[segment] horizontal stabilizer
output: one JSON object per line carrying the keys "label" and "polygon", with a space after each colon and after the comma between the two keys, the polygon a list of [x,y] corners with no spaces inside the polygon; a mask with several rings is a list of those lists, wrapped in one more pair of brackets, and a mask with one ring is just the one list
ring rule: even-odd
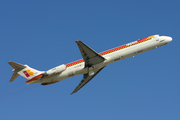
{"label": "horizontal stabilizer", "polygon": [[9,65],[10,65],[15,69],[22,69],[26,67],[27,66],[25,66],[21,64],[10,61],[9,63],[8,61]]}
{"label": "horizontal stabilizer", "polygon": [[20,74],[18,74],[15,72],[14,72],[9,82],[11,82],[15,80],[19,75]]}
{"label": "horizontal stabilizer", "polygon": [[10,65],[14,68],[13,72],[14,72],[9,82],[11,82],[15,80],[19,75],[18,72],[23,69],[27,67],[21,64],[10,61],[9,63],[8,61],[9,65]]}

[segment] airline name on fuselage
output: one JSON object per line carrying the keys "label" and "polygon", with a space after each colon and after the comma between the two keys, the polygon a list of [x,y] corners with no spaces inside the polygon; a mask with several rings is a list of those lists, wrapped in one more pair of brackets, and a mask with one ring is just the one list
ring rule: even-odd
{"label": "airline name on fuselage", "polygon": [[136,41],[126,44],[126,46],[130,46],[135,44],[139,42]]}

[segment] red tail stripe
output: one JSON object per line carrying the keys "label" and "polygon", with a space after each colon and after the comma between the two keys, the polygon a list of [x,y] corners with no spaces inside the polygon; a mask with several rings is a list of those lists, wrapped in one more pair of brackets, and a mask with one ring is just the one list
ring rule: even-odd
{"label": "red tail stripe", "polygon": [[41,74],[37,76],[36,76],[31,79],[25,82],[28,84],[42,77],[44,75]]}

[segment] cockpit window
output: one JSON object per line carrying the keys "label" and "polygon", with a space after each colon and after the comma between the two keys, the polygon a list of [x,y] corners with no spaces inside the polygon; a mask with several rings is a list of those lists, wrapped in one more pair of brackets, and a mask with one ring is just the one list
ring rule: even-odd
{"label": "cockpit window", "polygon": [[161,36],[163,35],[158,35]]}

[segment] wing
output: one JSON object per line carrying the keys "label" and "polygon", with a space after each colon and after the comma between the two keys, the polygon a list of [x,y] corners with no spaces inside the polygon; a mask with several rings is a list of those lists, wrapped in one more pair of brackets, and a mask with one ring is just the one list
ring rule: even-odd
{"label": "wing", "polygon": [[82,42],[82,41],[79,40],[77,41],[76,42],[81,52],[81,54],[83,58],[85,63],[85,67],[88,67],[89,71],[89,73],[84,74],[83,78],[79,84],[74,90],[71,94],[75,93],[79,90],[86,84],[101,71],[104,67],[100,69],[95,71],[90,69],[93,69],[93,65],[95,65],[104,61],[106,59],[100,55],[92,49]]}
{"label": "wing", "polygon": [[93,74],[95,75],[89,76],[88,72],[87,74],[84,74],[83,78],[79,84],[74,90],[71,94],[73,94],[77,92],[79,90],[85,85],[94,77],[101,71],[104,67],[100,69]]}
{"label": "wing", "polygon": [[77,41],[76,42],[81,52],[83,58],[85,62],[85,67],[91,67],[91,66],[102,62],[106,59],[100,55],[85,44],[81,41],[79,40]]}

